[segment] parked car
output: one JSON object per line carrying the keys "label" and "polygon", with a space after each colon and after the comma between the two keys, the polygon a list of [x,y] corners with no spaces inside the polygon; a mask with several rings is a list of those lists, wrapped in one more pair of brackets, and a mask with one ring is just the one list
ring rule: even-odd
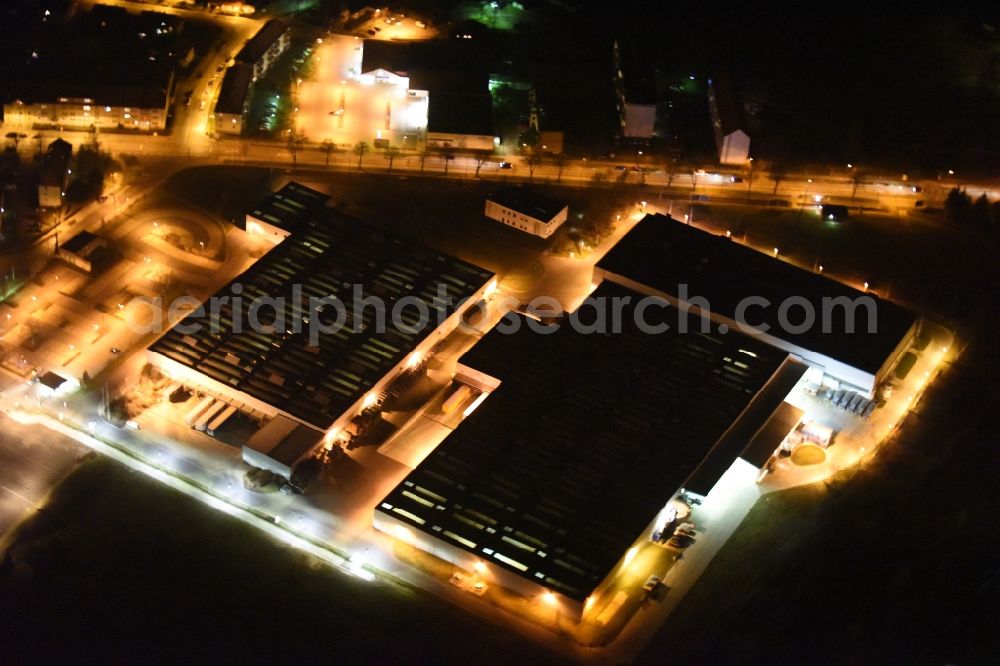
{"label": "parked car", "polygon": [[645,582],[643,585],[643,589],[648,592],[652,592],[658,586],[662,583],[662,577],[655,575],[651,575]]}

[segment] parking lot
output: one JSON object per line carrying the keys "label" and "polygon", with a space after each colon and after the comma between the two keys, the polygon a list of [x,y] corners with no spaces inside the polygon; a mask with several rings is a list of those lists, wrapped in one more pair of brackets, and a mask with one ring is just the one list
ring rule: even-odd
{"label": "parking lot", "polygon": [[75,466],[78,461],[90,451],[86,447],[73,440],[41,428],[25,426],[12,421],[5,416],[0,416],[0,539],[33,510],[38,508],[51,487]]}

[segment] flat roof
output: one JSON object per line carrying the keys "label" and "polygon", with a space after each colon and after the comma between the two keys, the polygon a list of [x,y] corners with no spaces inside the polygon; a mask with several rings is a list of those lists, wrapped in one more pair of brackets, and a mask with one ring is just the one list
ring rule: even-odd
{"label": "flat roof", "polygon": [[[413,350],[438,324],[438,320],[454,313],[461,301],[473,295],[494,276],[489,271],[385,232],[330,208],[318,208],[302,221],[300,227],[236,279],[218,291],[215,296],[232,296],[234,284],[242,286],[239,303],[227,302],[219,310],[218,330],[213,333],[210,313],[194,311],[150,346],[151,350],[324,431]],[[430,314],[429,321],[419,321],[412,306],[403,310],[405,321],[395,323],[386,315],[384,332],[380,332],[374,306],[356,307],[361,316],[355,319],[355,285],[359,285],[361,298],[380,296],[390,308],[403,297],[421,302]],[[336,297],[347,316],[339,330],[310,339],[308,298]],[[256,298],[280,298],[280,309],[267,304],[258,315],[262,330],[251,330],[250,307]],[[340,313],[331,306],[315,316],[332,325]],[[201,326],[195,333],[184,332],[192,323]],[[437,299],[441,289],[449,302]]]}
{"label": "flat roof", "polygon": [[39,383],[53,390],[58,389],[61,385],[67,381],[67,379],[51,371],[49,371],[39,376]]}
{"label": "flat roof", "polygon": [[[701,297],[707,300],[713,312],[734,319],[738,304],[746,298],[763,297],[769,301],[770,307],[752,307],[746,312],[748,324],[770,326],[768,333],[797,346],[826,356],[871,374],[877,373],[917,320],[917,315],[908,309],[767,255],[725,237],[705,232],[661,214],[646,216],[596,263],[598,268],[670,295],[677,295],[680,285],[687,285],[689,297]],[[844,297],[853,300],[865,296],[873,298],[876,305],[876,332],[868,332],[868,317],[866,308],[859,308],[854,333],[847,333],[845,307],[835,307],[827,318],[830,332],[823,333],[823,300]],[[799,334],[783,331],[778,320],[778,305],[792,297],[807,299],[816,313],[815,325]],[[787,316],[796,324],[801,322],[802,308],[797,306]]]}
{"label": "flat roof", "polygon": [[218,99],[215,108],[215,113],[242,114],[249,90],[253,75],[253,67],[250,63],[239,62],[227,69],[221,85]]}
{"label": "flat roof", "polygon": [[251,210],[250,215],[258,219],[290,232],[297,230],[309,221],[329,200],[331,196],[292,181],[276,192],[272,193]]}
{"label": "flat roof", "polygon": [[569,205],[566,203],[541,194],[527,187],[505,187],[488,196],[488,200],[518,212],[546,223],[550,222],[555,216]]}
{"label": "flat roof", "polygon": [[758,468],[762,468],[789,434],[801,420],[804,414],[803,410],[783,401],[773,413],[766,423],[760,428],[741,455],[743,459]]}
{"label": "flat roof", "polygon": [[[384,500],[377,510],[539,584],[580,600],[588,596],[691,474],[785,360],[788,354],[742,334],[699,333],[698,319],[668,306],[646,308],[646,322],[671,326],[662,334],[639,331],[633,316],[640,294],[605,280],[591,297],[632,299],[622,307],[622,333],[585,334],[565,325],[549,335],[535,332],[524,325],[514,334],[495,328],[460,359],[462,364],[500,380],[500,386]],[[581,321],[593,322],[593,308],[579,310]],[[691,333],[680,333],[677,321],[686,315]]]}
{"label": "flat roof", "polygon": [[738,419],[733,422],[694,472],[685,483],[685,489],[703,496],[707,496],[718,480],[729,468],[736,456],[748,461],[746,451],[748,444],[779,408],[808,367],[788,357],[773,375],[752,398]]}
{"label": "flat roof", "polygon": [[72,146],[69,142],[58,138],[49,144],[43,162],[40,184],[44,186],[54,186],[61,187],[66,181],[68,174],[68,168],[72,153]]}
{"label": "flat roof", "polygon": [[82,251],[91,243],[99,237],[95,234],[88,231],[82,231],[71,238],[60,246],[63,250],[74,253]]}
{"label": "flat roof", "polygon": [[270,421],[266,425],[251,436],[246,445],[277,462],[290,467],[306,453],[315,447],[323,437],[322,433],[313,428],[306,426],[279,414]]}
{"label": "flat roof", "polygon": [[288,26],[282,21],[275,19],[270,19],[261,28],[242,48],[235,58],[237,62],[253,64],[258,61],[274,43],[288,30]]}
{"label": "flat roof", "polygon": [[721,72],[709,79],[709,94],[710,100],[715,107],[716,112],[723,135],[728,135],[738,130],[749,131],[742,99],[737,90],[731,76],[727,73]]}
{"label": "flat roof", "polygon": [[[382,69],[411,79],[410,87],[414,89],[434,90],[440,87],[442,92],[450,90],[456,92],[475,92],[481,85],[484,92],[488,82],[488,66],[482,50],[478,44],[460,40],[446,40],[394,41],[367,39],[363,42],[361,72],[369,73],[377,69]],[[469,85],[477,85],[476,89],[469,90]]]}
{"label": "flat roof", "polygon": [[15,22],[18,34],[4,34],[3,51],[11,64],[9,97],[28,103],[55,103],[87,99],[97,113],[103,112],[102,106],[127,106],[139,108],[165,108],[183,23],[178,17],[150,11],[133,13],[124,8],[96,5],[88,9],[73,12],[66,20],[56,16],[32,24],[42,13]]}
{"label": "flat roof", "polygon": [[433,91],[429,93],[427,131],[431,133],[443,133],[476,136],[493,136],[492,111],[492,99],[485,90],[481,93],[474,94]]}

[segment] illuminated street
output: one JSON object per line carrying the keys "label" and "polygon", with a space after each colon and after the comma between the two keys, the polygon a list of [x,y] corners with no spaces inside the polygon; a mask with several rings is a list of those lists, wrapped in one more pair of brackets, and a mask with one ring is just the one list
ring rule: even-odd
{"label": "illuminated street", "polygon": [[[475,630],[441,641],[465,623],[436,625],[421,645],[422,622],[453,613],[512,644],[493,661],[518,661],[522,643],[542,663],[753,663],[802,661],[979,663],[991,650],[981,626],[997,590],[988,520],[1000,508],[988,482],[996,397],[1000,188],[997,138],[984,129],[997,101],[990,88],[996,14],[968,4],[896,14],[880,8],[796,17],[765,9],[472,1],[371,7],[294,0],[214,3],[132,0],[13,1],[0,28],[3,149],[0,178],[0,610],[14,610],[0,626],[23,635],[7,659],[62,662],[74,650],[98,662],[175,661],[143,635],[162,636],[203,658],[225,661],[184,642],[185,620],[138,617],[125,641],[112,617],[136,592],[100,568],[76,590],[58,575],[114,548],[150,571],[132,575],[156,602],[173,585],[182,617],[213,602],[161,572],[223,577],[238,611],[199,616],[231,661],[323,659],[341,661],[354,644],[389,661],[435,661],[478,640]],[[81,554],[75,531],[103,534],[134,509],[127,501],[107,516],[84,513],[119,501],[103,459],[240,524],[299,559],[248,581],[201,563],[215,543],[185,534],[186,513],[163,529],[142,515],[120,540],[95,538]],[[307,585],[318,570],[344,578],[352,603],[312,613],[330,626],[311,626],[294,604],[266,587]],[[45,604],[73,610],[95,590],[109,608],[106,634],[46,610]],[[385,594],[399,598],[380,633],[365,631]],[[267,615],[273,635],[248,633],[250,616]],[[841,54],[803,53],[840,39]]]}

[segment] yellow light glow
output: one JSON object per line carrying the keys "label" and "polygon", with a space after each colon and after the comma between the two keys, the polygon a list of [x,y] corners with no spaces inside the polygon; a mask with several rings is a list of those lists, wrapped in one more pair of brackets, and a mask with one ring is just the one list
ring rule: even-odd
{"label": "yellow light glow", "polygon": [[634,559],[638,552],[638,547],[631,547],[627,552],[624,558],[623,563],[623,567],[627,567]]}
{"label": "yellow light glow", "polygon": [[558,599],[554,593],[550,591],[543,592],[542,598],[544,602],[550,605],[555,605],[558,601]]}
{"label": "yellow light glow", "polygon": [[378,396],[373,392],[369,392],[365,397],[362,404],[362,408],[365,409],[369,408],[375,405],[378,400]]}

